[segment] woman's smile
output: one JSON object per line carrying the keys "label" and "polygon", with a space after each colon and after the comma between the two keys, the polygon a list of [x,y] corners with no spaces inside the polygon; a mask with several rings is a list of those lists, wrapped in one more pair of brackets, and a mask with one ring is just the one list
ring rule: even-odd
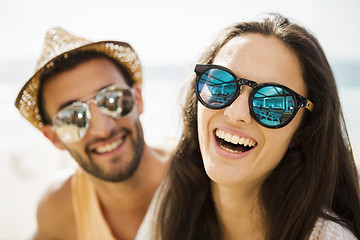
{"label": "woman's smile", "polygon": [[256,145],[256,141],[253,140],[246,137],[237,135],[233,135],[230,133],[224,130],[220,129],[216,129],[214,132],[215,138],[216,141],[220,148],[221,148],[231,153],[242,153],[252,149]]}

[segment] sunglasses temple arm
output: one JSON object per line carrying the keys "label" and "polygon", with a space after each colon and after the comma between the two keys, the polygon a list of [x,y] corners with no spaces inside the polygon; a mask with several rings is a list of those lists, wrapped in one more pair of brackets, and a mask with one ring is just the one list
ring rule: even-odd
{"label": "sunglasses temple arm", "polygon": [[309,100],[307,100],[303,106],[311,112],[313,112],[314,104]]}

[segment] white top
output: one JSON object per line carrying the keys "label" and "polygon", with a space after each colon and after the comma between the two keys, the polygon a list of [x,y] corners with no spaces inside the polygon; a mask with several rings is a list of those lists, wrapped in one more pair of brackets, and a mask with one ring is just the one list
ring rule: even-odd
{"label": "white top", "polygon": [[[357,238],[353,235],[351,231],[339,224],[335,222],[321,218],[319,218],[315,224],[314,228],[310,236],[309,240],[357,240]],[[154,232],[155,215],[157,211],[158,205],[160,187],[159,187],[153,198],[146,215],[139,229],[135,240],[151,240],[156,238],[153,236]]]}
{"label": "white top", "polygon": [[339,224],[329,220],[325,220],[321,218],[315,223],[315,226],[313,230],[309,239],[310,240],[357,240],[357,238],[353,235],[351,231]]}
{"label": "white top", "polygon": [[156,191],[149,206],[146,214],[139,228],[136,236],[134,240],[150,240],[155,239],[154,232],[155,215],[158,210],[159,204],[158,204],[160,192],[163,184],[160,184],[160,185]]}

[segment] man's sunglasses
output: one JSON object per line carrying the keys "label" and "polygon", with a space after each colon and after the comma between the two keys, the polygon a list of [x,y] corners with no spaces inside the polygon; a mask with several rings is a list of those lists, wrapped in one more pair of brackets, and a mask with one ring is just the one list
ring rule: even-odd
{"label": "man's sunglasses", "polygon": [[289,88],[276,83],[267,83],[257,84],[256,82],[242,78],[238,78],[232,71],[222,66],[209,64],[204,66],[199,64],[195,66],[196,78],[195,89],[198,100],[206,107],[212,109],[222,109],[232,104],[237,98],[241,92],[243,84],[253,89],[250,94],[248,103],[252,118],[261,125],[268,128],[280,128],[285,126],[293,119],[300,108],[304,107],[312,112],[313,108],[312,102]]}
{"label": "man's sunglasses", "polygon": [[103,113],[114,118],[122,118],[129,114],[133,109],[135,102],[131,89],[123,85],[112,85],[101,90],[94,95],[85,99],[75,102],[61,109],[56,115],[53,120],[53,128],[62,141],[67,143],[76,142],[82,139],[85,135],[89,127],[91,116],[89,108],[89,104],[92,102],[96,104]]}

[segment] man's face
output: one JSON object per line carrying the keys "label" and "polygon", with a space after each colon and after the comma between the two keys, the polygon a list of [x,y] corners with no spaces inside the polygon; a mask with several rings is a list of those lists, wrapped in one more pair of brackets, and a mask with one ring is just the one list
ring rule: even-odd
{"label": "man's face", "polygon": [[[89,103],[89,107],[91,115],[90,126],[85,135],[80,141],[73,143],[67,143],[61,142],[55,132],[48,126],[44,126],[44,134],[57,146],[61,148],[66,148],[82,168],[91,174],[103,180],[117,182],[122,181],[133,175],[139,165],[142,155],[144,147],[144,141],[142,128],[139,119],[143,107],[140,88],[135,85],[134,90],[135,105],[133,111],[124,118],[116,119],[104,114],[95,103]],[[82,63],[73,69],[56,75],[45,82],[43,88],[43,96],[45,108],[49,116],[53,119],[57,112],[62,108],[74,102],[92,95],[105,87],[116,84],[120,84],[127,85],[124,77],[112,62],[104,58],[99,59],[95,59]]]}

